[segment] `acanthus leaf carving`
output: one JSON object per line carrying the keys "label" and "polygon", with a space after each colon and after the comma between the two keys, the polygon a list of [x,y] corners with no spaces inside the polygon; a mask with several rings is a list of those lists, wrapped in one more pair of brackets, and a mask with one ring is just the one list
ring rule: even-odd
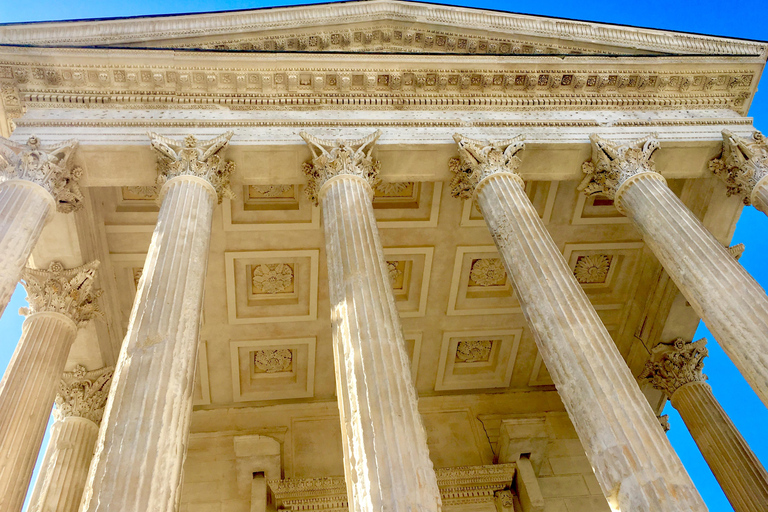
{"label": "acanthus leaf carving", "polygon": [[726,129],[722,131],[723,141],[723,151],[721,156],[709,161],[709,169],[725,183],[728,196],[737,195],[741,197],[745,205],[752,204],[751,196],[754,189],[760,181],[768,177],[768,142],[760,131],[755,131],[752,136],[752,140],[738,136]]}
{"label": "acanthus leaf carving", "polygon": [[107,367],[88,372],[84,366],[77,365],[72,372],[65,372],[59,384],[55,401],[56,406],[53,412],[55,420],[60,421],[67,417],[82,417],[90,420],[98,425],[102,417],[108,396],[112,378],[114,371],[114,367]]}
{"label": "acanthus leaf carving", "polygon": [[707,380],[707,376],[703,374],[703,359],[709,355],[706,347],[707,339],[703,338],[694,342],[688,342],[681,338],[677,338],[670,344],[660,344],[653,348],[653,359],[647,362],[645,368],[639,378],[650,382],[653,387],[664,392],[670,397],[682,386],[694,382],[703,382]]}
{"label": "acanthus leaf carving", "polygon": [[153,132],[148,133],[151,140],[151,146],[156,151],[159,175],[157,181],[158,186],[162,187],[167,181],[180,176],[195,176],[203,179],[210,183],[216,191],[219,202],[225,197],[234,198],[234,194],[230,188],[230,176],[235,167],[234,162],[223,160],[223,155],[234,132],[229,131],[213,139],[206,141],[200,141],[193,135],[186,136],[183,142],[165,137]]}
{"label": "acanthus leaf carving", "polygon": [[596,134],[591,134],[590,138],[592,146],[592,159],[582,164],[582,170],[586,176],[577,188],[587,195],[600,194],[614,200],[621,185],[634,175],[649,172],[656,173],[655,165],[652,159],[655,152],[660,146],[655,134],[627,143],[619,143],[605,139]]}
{"label": "acanthus leaf carving", "polygon": [[371,156],[374,145],[382,133],[378,130],[367,137],[352,141],[333,141],[321,139],[302,131],[300,135],[308,145],[312,153],[312,161],[304,163],[303,170],[309,181],[306,191],[307,195],[315,204],[319,204],[319,192],[323,185],[331,178],[342,175],[348,175],[357,176],[367,181],[373,190],[380,182],[379,175],[380,164]]}
{"label": "acanthus leaf carving", "polygon": [[273,294],[283,292],[292,285],[294,276],[293,271],[290,265],[280,263],[276,264],[260,264],[253,269],[252,276],[252,281],[253,285],[261,289],[264,293]]}
{"label": "acanthus leaf carving", "polygon": [[498,172],[507,172],[516,174],[521,161],[518,155],[525,147],[522,135],[502,141],[493,141],[485,142],[467,138],[457,133],[453,136],[458,146],[459,158],[454,158],[449,161],[449,167],[453,175],[450,185],[452,195],[457,198],[470,199],[479,183],[488,176]]}
{"label": "acanthus leaf carving", "polygon": [[474,262],[470,271],[470,278],[478,286],[497,286],[505,284],[506,274],[501,258],[483,258]]}
{"label": "acanthus leaf carving", "polygon": [[26,289],[28,306],[19,310],[20,314],[27,316],[37,313],[46,312],[53,312],[62,314],[70,318],[79,326],[102,314],[98,307],[97,300],[103,291],[93,289],[94,280],[99,262],[95,261],[72,269],[65,269],[61,262],[53,261],[46,270],[26,267],[22,272],[21,282]]}
{"label": "acanthus leaf carving", "polygon": [[41,186],[50,193],[54,200],[58,211],[64,213],[68,213],[78,209],[82,206],[83,197],[79,187],[79,180],[82,175],[82,168],[72,165],[72,158],[78,145],[78,141],[70,140],[53,146],[42,146],[38,138],[33,136],[28,139],[27,144],[19,144],[7,139],[0,137],[0,180],[4,181],[18,179],[29,181]]}
{"label": "acanthus leaf carving", "polygon": [[293,359],[293,352],[289,349],[267,349],[263,350],[258,350],[254,352],[254,364],[257,369],[264,373],[278,373],[287,371],[291,368]]}
{"label": "acanthus leaf carving", "polygon": [[604,254],[595,254],[591,255],[580,256],[577,260],[574,270],[574,275],[580,284],[590,284],[603,283],[606,281],[611,265],[612,257]]}

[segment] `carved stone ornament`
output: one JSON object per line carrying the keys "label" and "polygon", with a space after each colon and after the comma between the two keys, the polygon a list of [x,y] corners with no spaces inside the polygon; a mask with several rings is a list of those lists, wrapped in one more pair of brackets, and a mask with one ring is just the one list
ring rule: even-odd
{"label": "carved stone ornament", "polygon": [[728,253],[738,262],[745,251],[746,247],[744,243],[739,243],[732,246],[727,247]]}
{"label": "carved stone ornament", "polygon": [[574,270],[574,275],[580,284],[592,284],[605,283],[610,268],[612,257],[601,254],[581,256],[577,259]]}
{"label": "carved stone ornament", "polygon": [[476,285],[485,287],[490,286],[497,286],[505,284],[506,272],[500,258],[482,258],[473,263],[470,273],[470,278]]}
{"label": "carved stone ornament", "polygon": [[399,277],[403,275],[403,271],[399,268],[398,263],[400,262],[394,261],[387,261],[386,264],[388,275],[390,282],[394,285],[397,281]]}
{"label": "carved stone ornament", "polygon": [[485,362],[490,360],[492,345],[493,344],[491,340],[469,340],[465,341],[458,341],[456,352],[456,362],[468,363]]}
{"label": "carved stone ornament", "polygon": [[72,158],[79,142],[72,140],[50,146],[41,146],[39,140],[32,135],[24,145],[16,143],[4,138],[0,137],[0,180],[22,179],[38,184],[48,191],[54,198],[59,212],[68,213],[81,208],[83,198],[78,182],[82,174],[82,169],[72,165]]}
{"label": "carved stone ornament", "polygon": [[577,188],[587,195],[601,194],[611,199],[615,199],[615,195],[619,188],[626,180],[635,175],[647,172],[656,172],[654,163],[651,158],[660,145],[654,134],[626,144],[617,143],[603,138],[596,134],[591,134],[590,138],[592,145],[592,159],[582,164],[582,170],[586,176]]}
{"label": "carved stone ornament", "polygon": [[249,192],[257,194],[260,197],[270,198],[277,197],[281,196],[290,190],[292,190],[293,185],[251,185],[249,188]]}
{"label": "carved stone ornament", "polygon": [[27,267],[22,272],[21,282],[26,290],[29,307],[19,309],[20,314],[26,316],[42,312],[54,312],[63,314],[69,317],[78,325],[82,325],[94,317],[101,314],[97,304],[97,299],[101,294],[102,290],[93,290],[93,282],[100,262],[96,261],[71,269],[65,269],[61,263],[54,261],[49,265],[48,269],[35,269]]}
{"label": "carved stone ornament", "polygon": [[703,359],[709,354],[706,346],[707,340],[704,338],[694,342],[687,342],[681,338],[677,338],[672,344],[659,344],[653,350],[653,359],[647,362],[645,368],[639,377],[648,381],[657,389],[664,392],[670,397],[683,385],[694,382],[704,382],[708,378],[702,373],[703,367]]}
{"label": "carved stone ornament", "polygon": [[288,265],[282,264],[261,264],[254,267],[252,275],[252,280],[254,287],[260,288],[265,293],[270,294],[274,294],[282,292],[289,288],[293,282],[293,269]]}
{"label": "carved stone ornament", "polygon": [[452,158],[449,162],[449,167],[453,175],[450,185],[452,196],[463,199],[471,199],[477,185],[485,178],[496,172],[508,172],[516,174],[521,161],[518,155],[525,147],[522,135],[503,141],[493,142],[495,141],[486,142],[470,139],[457,133],[453,136],[458,146],[459,158]]}
{"label": "carved stone ornament", "polygon": [[278,373],[290,370],[292,362],[293,355],[290,349],[273,349],[271,350],[258,350],[254,352],[254,364],[257,370],[263,373]]}
{"label": "carved stone ornament", "polygon": [[709,161],[709,169],[727,185],[727,196],[740,195],[745,205],[750,205],[752,192],[757,183],[768,176],[768,142],[759,131],[755,131],[751,139],[738,136],[726,129],[722,131],[723,141],[723,151],[721,157]]}
{"label": "carved stone ornament", "polygon": [[309,181],[306,193],[315,205],[319,205],[319,192],[325,182],[336,176],[343,175],[351,175],[363,178],[374,188],[379,184],[379,163],[371,157],[371,153],[376,142],[381,135],[381,131],[377,130],[376,132],[364,138],[352,141],[339,140],[335,141],[321,139],[302,131],[300,135],[308,145],[312,153],[312,161],[304,163],[303,170]]}
{"label": "carved stone ornament", "polygon": [[77,365],[72,372],[65,372],[59,384],[55,402],[56,406],[53,411],[55,420],[60,421],[67,417],[80,417],[88,419],[98,424],[101,420],[107,400],[114,370],[114,367],[107,367],[92,371],[88,371],[83,366]]}
{"label": "carved stone ornament", "polygon": [[236,167],[232,161],[223,161],[223,155],[233,134],[231,130],[213,139],[206,141],[200,141],[192,135],[186,136],[183,142],[176,141],[153,132],[148,133],[151,140],[151,146],[157,153],[157,162],[159,174],[157,181],[158,186],[162,187],[168,180],[180,176],[194,176],[207,180],[217,192],[219,203],[223,197],[234,198],[234,194],[230,188],[230,176]]}
{"label": "carved stone ornament", "polygon": [[666,434],[671,428],[671,426],[669,420],[669,415],[665,414],[666,415],[661,415],[657,417],[660,425]]}

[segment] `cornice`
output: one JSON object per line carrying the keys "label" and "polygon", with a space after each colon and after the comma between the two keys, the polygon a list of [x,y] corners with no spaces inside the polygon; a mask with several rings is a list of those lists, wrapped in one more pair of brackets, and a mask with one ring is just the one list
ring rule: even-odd
{"label": "cornice", "polygon": [[0,27],[0,42],[15,44],[79,45],[121,44],[151,40],[170,39],[291,29],[301,27],[346,24],[375,21],[398,21],[497,32],[518,36],[523,35],[611,45],[671,53],[752,55],[765,55],[767,44],[760,42],[640,28],[629,27],[440,5],[412,3],[395,0],[374,0],[367,1],[191,15],[105,20],[7,25]]}

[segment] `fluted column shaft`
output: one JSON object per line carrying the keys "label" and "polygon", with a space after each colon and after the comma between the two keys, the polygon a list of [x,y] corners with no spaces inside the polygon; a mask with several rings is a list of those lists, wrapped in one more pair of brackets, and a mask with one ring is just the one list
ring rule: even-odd
{"label": "fluted column shaft", "polygon": [[711,387],[706,382],[692,382],[682,386],[675,391],[670,398],[672,405],[677,409],[696,443],[731,504],[736,512],[764,512],[768,503],[768,474],[714,396]]}
{"label": "fluted column shaft", "polygon": [[50,439],[30,501],[30,512],[78,512],[87,475],[99,429],[98,425],[89,419],[73,416],[60,418],[52,424],[50,435]]}
{"label": "fluted column shaft", "polygon": [[759,181],[752,191],[751,202],[754,207],[768,216],[768,175]]}
{"label": "fluted column shaft", "polygon": [[768,406],[768,296],[760,286],[688,209],[666,185],[659,174],[651,172],[643,172],[630,177],[617,192],[617,203],[640,231],[644,240],[696,312],[702,318],[713,335],[764,403]]}
{"label": "fluted column shaft", "polygon": [[401,326],[390,282],[372,206],[372,188],[362,177],[342,175],[325,182],[321,196],[328,265],[337,389],[343,436],[345,472],[350,498],[350,510],[357,512],[387,511],[432,512],[440,510],[440,499],[434,471],[428,453],[425,431],[419,413]]}
{"label": "fluted column shaft", "polygon": [[525,193],[522,180],[510,172],[495,172],[481,181],[476,188],[477,201],[492,234],[545,364],[550,372],[603,490],[611,505],[622,512],[701,511],[707,509],[681,463],[663,434],[653,413],[607,331]]}
{"label": "fluted column shaft", "polygon": [[115,373],[83,499],[82,512],[121,512],[174,511],[180,498],[181,473],[186,450],[190,418],[205,276],[207,267],[213,210],[217,202],[217,194],[213,186],[203,178],[184,175],[168,180],[161,192],[163,199]]}
{"label": "fluted column shaft", "polygon": [[3,313],[19,281],[22,270],[26,264],[36,244],[45,225],[55,210],[54,197],[41,186],[35,183],[19,179],[14,179],[0,183],[0,316]]}
{"label": "fluted column shaft", "polygon": [[0,509],[4,512],[21,512],[39,450],[43,439],[56,392],[56,385],[64,369],[70,348],[75,338],[77,327],[74,321],[63,314],[52,312],[40,312],[28,316],[23,323],[21,339],[0,384]]}

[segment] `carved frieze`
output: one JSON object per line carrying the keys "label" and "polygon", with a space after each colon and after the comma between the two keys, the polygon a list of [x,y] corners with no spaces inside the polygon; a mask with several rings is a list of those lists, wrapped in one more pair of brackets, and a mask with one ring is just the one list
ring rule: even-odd
{"label": "carved frieze", "polygon": [[27,316],[37,313],[46,312],[52,312],[64,314],[80,325],[101,314],[96,301],[103,291],[93,289],[94,280],[99,262],[95,261],[72,269],[65,269],[61,263],[54,261],[45,269],[35,269],[27,267],[22,271],[21,283],[26,288],[28,307],[20,308],[20,314]]}
{"label": "carved frieze", "polygon": [[86,418],[99,425],[101,420],[108,396],[114,369],[114,367],[107,367],[92,371],[87,371],[85,367],[77,365],[72,372],[65,372],[59,384],[55,401],[56,406],[53,411],[54,418],[58,421],[70,416]]}
{"label": "carved frieze", "polygon": [[379,163],[370,156],[374,146],[381,134],[381,130],[361,139],[352,141],[333,141],[320,139],[305,132],[301,132],[301,136],[309,146],[312,153],[312,161],[303,164],[303,171],[309,181],[306,191],[307,195],[317,205],[319,201],[319,191],[328,180],[339,175],[350,175],[362,178],[368,182],[373,189],[379,182]]}
{"label": "carved frieze", "polygon": [[223,155],[234,132],[229,131],[213,139],[206,141],[200,141],[195,137],[189,134],[182,142],[162,136],[153,132],[149,133],[152,148],[156,151],[159,175],[157,181],[160,188],[168,181],[179,176],[195,176],[206,180],[215,188],[220,203],[222,197],[235,198],[230,188],[230,176],[236,166],[232,161],[223,161]]}
{"label": "carved frieze", "polygon": [[623,183],[633,176],[647,172],[656,172],[655,165],[652,159],[655,152],[660,146],[658,140],[652,135],[627,143],[617,143],[601,137],[594,133],[590,137],[592,145],[592,158],[581,166],[585,177],[577,188],[588,195],[600,194],[611,199],[615,199],[616,193]]}
{"label": "carved frieze", "polygon": [[465,199],[470,199],[476,187],[482,180],[496,172],[508,172],[516,174],[521,161],[518,155],[525,147],[522,136],[498,142],[486,142],[470,139],[457,133],[453,136],[458,146],[459,158],[454,158],[449,161],[450,170],[454,175],[451,181],[451,192],[453,196]]}
{"label": "carved frieze", "polygon": [[721,156],[710,161],[709,169],[727,185],[727,196],[736,195],[741,197],[745,205],[750,205],[752,192],[757,183],[768,176],[768,143],[762,133],[755,131],[751,139],[738,136],[727,130],[723,130],[723,151]]}
{"label": "carved frieze", "polygon": [[73,165],[72,158],[78,143],[74,139],[52,146],[42,146],[35,136],[29,138],[26,144],[19,144],[7,139],[0,137],[0,180],[20,179],[29,181],[41,186],[51,194],[55,201],[59,212],[67,213],[80,209],[83,198],[78,182],[82,174],[82,168]]}
{"label": "carved frieze", "polygon": [[703,338],[694,342],[688,342],[678,337],[670,344],[659,344],[653,350],[653,359],[647,362],[644,370],[640,376],[640,378],[650,382],[654,388],[664,392],[670,397],[683,385],[694,382],[703,382],[707,380],[707,376],[702,373],[703,367],[703,359],[709,355],[706,347],[707,339]]}

